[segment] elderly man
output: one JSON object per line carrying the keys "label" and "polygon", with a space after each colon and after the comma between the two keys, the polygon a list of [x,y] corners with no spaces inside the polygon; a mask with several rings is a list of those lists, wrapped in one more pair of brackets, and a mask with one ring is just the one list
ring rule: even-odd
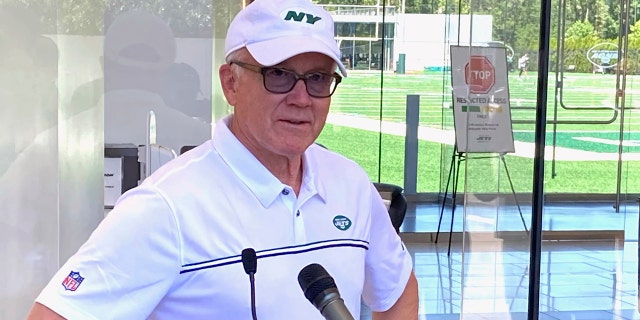
{"label": "elderly man", "polygon": [[[224,95],[235,111],[217,124],[213,138],[162,167],[137,187],[124,194],[109,215],[77,253],[64,265],[38,297],[29,319],[247,319],[252,315],[258,319],[322,319],[320,312],[305,298],[297,279],[300,270],[315,263],[324,267],[334,280],[348,312],[359,320],[361,301],[369,306],[375,319],[417,319],[418,307],[417,285],[411,258],[391,224],[385,205],[364,171],[356,163],[314,144],[325,123],[332,95],[342,78],[336,70],[347,76],[334,37],[332,16],[307,0],[256,0],[241,11],[230,24],[226,42],[226,63],[220,67],[219,74]],[[255,292],[251,292],[249,279],[243,269],[243,251],[250,248],[256,252]]]}

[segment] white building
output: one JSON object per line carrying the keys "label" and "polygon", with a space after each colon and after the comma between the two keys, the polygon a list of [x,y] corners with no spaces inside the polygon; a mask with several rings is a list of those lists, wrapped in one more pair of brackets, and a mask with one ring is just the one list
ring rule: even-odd
{"label": "white building", "polygon": [[[341,49],[343,58],[350,69],[360,69],[369,70],[373,69],[396,70],[403,54],[405,71],[422,71],[426,69],[437,69],[449,65],[449,45],[485,44],[492,41],[492,30],[493,16],[486,15],[460,16],[440,14],[406,14],[398,13],[395,7],[386,7],[384,16],[382,6],[325,5],[325,8],[332,13],[335,22],[336,36]],[[383,50],[385,59],[381,61]]]}

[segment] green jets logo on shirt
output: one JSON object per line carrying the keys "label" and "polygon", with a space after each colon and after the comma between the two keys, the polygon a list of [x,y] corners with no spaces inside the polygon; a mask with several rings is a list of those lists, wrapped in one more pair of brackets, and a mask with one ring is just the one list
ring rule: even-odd
{"label": "green jets logo on shirt", "polygon": [[333,222],[334,226],[338,229],[344,231],[345,231],[351,227],[352,223],[350,219],[345,216],[342,215],[338,215],[334,217]]}

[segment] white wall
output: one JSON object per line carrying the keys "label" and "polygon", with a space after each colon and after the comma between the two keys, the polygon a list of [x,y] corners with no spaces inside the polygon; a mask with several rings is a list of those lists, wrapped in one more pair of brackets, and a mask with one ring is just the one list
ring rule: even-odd
{"label": "white wall", "polygon": [[[439,14],[401,14],[396,17],[397,23],[396,37],[394,41],[394,61],[398,61],[399,54],[403,53],[406,55],[405,66],[405,71],[423,71],[424,67],[448,65],[449,57],[449,45],[464,45],[488,42],[492,40],[492,16],[487,15],[461,16],[458,23],[459,17]],[[473,29],[470,27],[473,20]]]}
{"label": "white wall", "polygon": [[[104,79],[112,75],[110,86],[123,89],[132,84],[125,78],[116,77],[116,70],[100,63],[105,54],[104,37],[31,33],[30,30],[39,30],[36,22],[42,18],[27,10],[14,12],[0,6],[0,29],[13,31],[8,37],[0,37],[0,46],[3,50],[3,56],[0,60],[0,211],[0,254],[2,260],[0,271],[5,280],[0,290],[0,319],[24,319],[36,296],[61,264],[78,249],[104,217],[104,191],[103,175],[105,118]],[[175,38],[175,52],[167,62],[188,62],[197,72],[200,79],[200,98],[219,99],[219,93],[213,93],[213,61],[224,61],[213,52],[219,52],[222,41],[209,38]],[[211,130],[200,132],[197,139],[202,141],[209,138]],[[226,104],[219,102],[217,107],[227,110]],[[149,83],[140,80],[137,85],[143,86]],[[176,130],[173,134],[178,136],[183,132]],[[130,128],[109,128],[124,131]],[[211,118],[211,103],[209,102],[209,118]]]}
{"label": "white wall", "polygon": [[24,319],[35,296],[57,269],[62,259],[66,259],[88,236],[102,218],[102,112],[94,106],[77,113],[69,112],[64,93],[68,82],[74,82],[75,74],[65,68],[74,57],[65,53],[65,48],[57,45],[55,37],[47,37],[36,32],[38,17],[29,11],[0,8],[0,23],[14,31],[0,42],[4,55],[0,63],[0,167],[0,255],[4,261],[0,264],[0,272],[6,281],[0,290],[0,319]]}

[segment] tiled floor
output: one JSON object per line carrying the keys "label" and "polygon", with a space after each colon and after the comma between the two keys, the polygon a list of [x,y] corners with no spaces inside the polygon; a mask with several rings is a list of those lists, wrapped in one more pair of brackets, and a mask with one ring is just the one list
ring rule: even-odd
{"label": "tiled floor", "polygon": [[[448,233],[451,221],[451,209],[448,205],[444,210],[438,244],[433,241],[438,229],[441,207],[436,204],[411,204],[401,230],[403,239],[414,256],[415,271],[419,282],[421,319],[527,319],[530,272],[530,242],[516,206],[497,206],[479,202],[466,206],[457,206],[453,226],[454,236],[448,254]],[[550,239],[542,242],[540,261],[539,292],[539,319],[595,320],[616,319],[639,319],[638,306],[638,203],[625,204],[617,214],[610,203],[546,203],[542,221],[543,235]],[[531,207],[520,206],[527,229],[531,223]],[[464,224],[469,232],[461,233]],[[366,311],[361,319],[369,318]]]}
{"label": "tiled floor", "polygon": [[[613,207],[613,203],[567,202],[545,204],[542,220],[543,231],[577,231],[600,230],[625,230],[626,240],[638,240],[638,203],[631,202],[622,204],[618,213]],[[475,200],[468,206],[457,205],[454,213],[453,232],[459,232],[463,230],[463,216],[467,217],[466,221],[467,231],[522,231],[530,229],[531,225],[532,208],[530,204],[513,205],[500,205],[492,201],[481,201]],[[442,208],[440,204],[432,203],[409,203],[407,213],[400,232],[419,233],[437,232]],[[443,212],[440,227],[440,232],[448,232],[451,225],[452,210],[450,205],[445,205]]]}

